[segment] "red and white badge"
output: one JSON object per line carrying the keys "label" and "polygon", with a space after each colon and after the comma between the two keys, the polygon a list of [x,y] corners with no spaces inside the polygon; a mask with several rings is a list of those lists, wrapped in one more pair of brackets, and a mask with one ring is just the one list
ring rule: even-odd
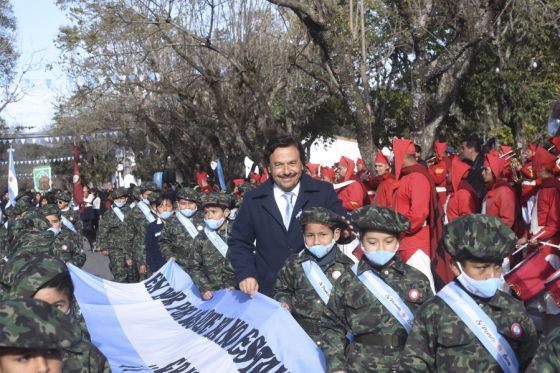
{"label": "red and white badge", "polygon": [[410,301],[415,302],[420,298],[420,294],[418,290],[414,288],[408,292],[408,297]]}
{"label": "red and white badge", "polygon": [[68,251],[68,246],[66,245],[62,245],[61,248],[62,251]]}
{"label": "red and white badge", "polygon": [[335,281],[341,276],[341,272],[337,270],[333,271],[331,275],[332,277]]}
{"label": "red and white badge", "polygon": [[520,323],[515,322],[515,323],[512,324],[510,328],[511,331],[513,336],[517,338],[521,336],[523,333],[522,327]]}

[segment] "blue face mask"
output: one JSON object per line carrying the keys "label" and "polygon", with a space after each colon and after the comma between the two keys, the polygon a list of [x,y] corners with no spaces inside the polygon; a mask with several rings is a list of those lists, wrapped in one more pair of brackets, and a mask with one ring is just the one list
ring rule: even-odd
{"label": "blue face mask", "polygon": [[460,263],[457,263],[462,273],[456,279],[462,284],[465,289],[471,293],[480,297],[486,298],[490,298],[494,296],[499,288],[503,285],[505,281],[503,276],[492,278],[485,280],[478,280],[474,279],[469,276],[464,272]]}
{"label": "blue face mask", "polygon": [[114,202],[114,203],[117,208],[121,208],[125,206],[126,203],[124,202]]}
{"label": "blue face mask", "polygon": [[51,227],[52,228],[48,228],[47,230],[53,232],[56,237],[61,231],[61,228],[57,228]]}
{"label": "blue face mask", "polygon": [[212,219],[205,219],[205,224],[207,228],[213,231],[217,230],[224,224],[225,220],[225,218],[222,218],[218,220]]}
{"label": "blue face mask", "polygon": [[336,242],[333,237],[332,243],[325,245],[320,244],[318,245],[309,246],[305,245],[307,249],[311,254],[317,258],[321,258],[328,254],[332,248],[333,248]]}
{"label": "blue face mask", "polygon": [[165,220],[170,218],[173,214],[173,212],[171,211],[165,211],[160,213],[159,214],[159,215],[161,218]]}
{"label": "blue face mask", "polygon": [[230,215],[229,213],[228,219],[233,221],[234,220],[235,220],[237,213],[237,209],[234,209],[230,211]]}
{"label": "blue face mask", "polygon": [[198,210],[194,209],[190,209],[186,208],[188,209],[182,209],[178,211],[184,216],[188,218],[192,217],[195,213]]}
{"label": "blue face mask", "polygon": [[383,266],[389,262],[395,255],[397,251],[378,251],[368,252],[364,250],[364,254],[369,261],[374,264],[379,266]]}

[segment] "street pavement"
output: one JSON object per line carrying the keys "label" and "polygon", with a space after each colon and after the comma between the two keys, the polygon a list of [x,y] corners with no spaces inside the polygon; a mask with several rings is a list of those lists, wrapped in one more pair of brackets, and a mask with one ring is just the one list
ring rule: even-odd
{"label": "street pavement", "polygon": [[113,280],[113,276],[109,269],[109,259],[105,256],[98,252],[92,252],[89,243],[84,238],[84,250],[86,254],[86,261],[82,269],[96,276],[109,280]]}

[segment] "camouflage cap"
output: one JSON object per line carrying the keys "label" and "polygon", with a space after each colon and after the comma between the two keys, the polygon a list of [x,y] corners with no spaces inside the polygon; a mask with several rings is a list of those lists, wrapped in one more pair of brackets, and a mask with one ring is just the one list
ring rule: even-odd
{"label": "camouflage cap", "polygon": [[158,202],[162,197],[162,194],[159,192],[155,191],[148,195],[147,200],[148,200],[150,204]]}
{"label": "camouflage cap", "polygon": [[203,207],[212,205],[219,206],[225,208],[230,208],[232,204],[232,199],[230,195],[221,193],[211,192],[213,193],[203,193],[200,199]]}
{"label": "camouflage cap", "polygon": [[56,199],[68,202],[70,202],[72,198],[72,195],[67,191],[62,191],[60,190],[56,192],[55,197]]}
{"label": "camouflage cap", "polygon": [[32,206],[32,198],[28,195],[23,195],[23,196],[16,200],[16,204],[15,205],[12,209],[13,216],[17,216],[29,210]]}
{"label": "camouflage cap", "polygon": [[200,193],[189,187],[182,187],[177,191],[176,196],[177,199],[182,199],[195,202],[199,202],[200,198]]}
{"label": "camouflage cap", "polygon": [[128,196],[128,192],[126,188],[122,187],[119,187],[112,191],[112,198],[115,199],[126,196]]}
{"label": "camouflage cap", "polygon": [[47,204],[39,209],[40,212],[43,216],[56,215],[60,218],[61,214],[61,212],[57,205],[51,204]]}
{"label": "camouflage cap", "polygon": [[350,215],[354,226],[360,231],[365,230],[377,231],[398,234],[405,232],[410,228],[410,221],[404,216],[392,209],[385,207],[373,205],[368,205],[356,210]]}
{"label": "camouflage cap", "polygon": [[32,298],[39,289],[54,277],[61,273],[68,271],[66,264],[59,259],[47,254],[39,254],[33,259],[25,264],[14,276],[12,286],[10,287],[8,296],[12,298]]}
{"label": "camouflage cap", "polygon": [[238,191],[244,193],[245,193],[254,189],[256,189],[256,185],[253,183],[247,182],[245,182],[237,186]]}
{"label": "camouflage cap", "polygon": [[130,194],[134,199],[139,200],[141,199],[141,191],[140,187],[136,186],[130,190]]}
{"label": "camouflage cap", "polygon": [[81,341],[81,335],[71,323],[70,319],[54,307],[41,301],[32,299],[14,299],[0,302],[0,347],[5,347],[31,349],[42,349],[71,350]]}
{"label": "camouflage cap", "polygon": [[146,183],[142,183],[140,187],[140,193],[143,193],[148,190],[154,192],[159,190],[159,189],[155,183],[151,182],[144,182]]}
{"label": "camouflage cap", "polygon": [[452,257],[460,261],[463,260],[474,259],[486,262],[490,262],[501,263],[503,259],[511,253],[515,246],[517,240],[514,232],[498,218],[483,214],[472,214],[462,216],[454,220],[446,226],[443,236],[443,245]]}
{"label": "camouflage cap", "polygon": [[326,208],[322,207],[311,207],[313,208],[305,209],[302,213],[300,219],[302,225],[310,223],[317,223],[326,225],[332,228],[343,228],[347,226],[347,224],[343,218],[339,215],[332,211]]}

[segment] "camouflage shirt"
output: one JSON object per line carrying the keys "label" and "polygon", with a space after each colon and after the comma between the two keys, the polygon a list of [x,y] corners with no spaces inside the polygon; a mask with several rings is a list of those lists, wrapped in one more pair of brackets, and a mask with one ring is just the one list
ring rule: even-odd
{"label": "camouflage shirt", "polygon": [[[126,226],[125,242],[127,242],[128,250],[131,254],[133,259],[137,265],[146,265],[146,256],[145,239],[147,227],[149,223],[144,214],[138,206],[135,206],[125,220]],[[142,201],[137,203],[143,203]]]}
{"label": "camouflage shirt", "polygon": [[[274,297],[278,302],[287,304],[290,308],[292,314],[302,327],[316,342],[320,344],[320,319],[326,306],[309,281],[301,264],[309,260],[317,261],[317,259],[305,250],[299,254],[289,257],[283,267],[280,271],[275,286],[275,293]],[[353,265],[353,261],[345,255],[335,245],[335,256],[331,262],[320,267],[333,285],[339,277]]]}
{"label": "camouflage shirt", "polygon": [[129,208],[121,208],[120,211],[122,211],[124,216],[124,221],[120,220],[111,207],[105,212],[100,220],[97,235],[96,245],[101,251],[106,249],[110,252],[116,251],[129,258],[131,258],[126,250],[127,246],[126,239],[126,223],[128,215],[131,211]]}
{"label": "camouflage shirt", "polygon": [[80,215],[79,210],[75,210],[69,207],[67,210],[61,210],[61,215],[63,216],[71,222],[78,233],[82,233],[83,229],[83,224],[80,218]]}
{"label": "camouflage shirt", "polygon": [[[160,250],[165,260],[174,257],[179,265],[186,267],[189,252],[193,239],[175,215],[165,224],[158,241],[159,243]],[[199,234],[203,234],[202,230],[204,226],[202,215],[197,211],[195,215],[189,219],[193,223]],[[180,214],[180,212],[176,212],[175,214]]]}
{"label": "camouflage shirt", "polygon": [[53,246],[53,255],[67,263],[71,263],[79,267],[83,266],[86,260],[86,255],[83,249],[83,240],[81,235],[73,232],[64,227],[63,227],[60,233],[55,236]]}
{"label": "camouflage shirt", "polygon": [[533,359],[525,372],[528,373],[555,373],[560,372],[560,326],[551,331],[544,341],[543,340],[539,346]]}
{"label": "camouflage shirt", "polygon": [[[233,271],[227,258],[223,257],[218,250],[207,237],[203,230],[191,243],[190,252],[186,270],[201,293],[223,289],[229,287],[235,287],[235,280],[233,276]],[[226,244],[229,235],[222,232],[218,232],[219,235]]]}
{"label": "camouflage shirt", "polygon": [[62,366],[62,372],[69,373],[110,373],[111,371],[107,360],[103,354],[92,344],[88,341],[82,340],[77,348],[80,352],[74,352],[64,351],[62,358],[63,365]]}
{"label": "camouflage shirt", "polygon": [[[327,360],[329,372],[340,370],[351,372],[375,371],[397,369],[402,346],[406,337],[406,331],[402,325],[380,302],[365,286],[352,271],[344,272],[334,286],[329,302],[321,320],[322,332],[322,348]],[[428,279],[421,272],[410,266],[403,263],[397,254],[389,263],[381,267],[374,267],[364,258],[358,264],[357,272],[359,276],[367,270],[372,270],[399,294],[401,298],[413,313],[432,295]],[[392,340],[393,336],[402,340],[398,348],[389,343],[376,345],[352,342],[347,346],[346,332],[351,332],[355,339],[372,335],[381,338]]]}
{"label": "camouflage shirt", "polygon": [[[412,331],[408,338],[403,355],[401,369],[407,372],[424,372],[428,371],[447,372],[498,372],[502,371],[498,364],[473,333],[442,299],[436,296],[427,302],[416,314]],[[537,336],[535,327],[524,308],[523,303],[502,292],[498,291],[492,298],[486,299],[472,296],[483,310],[495,323],[499,333],[506,338],[517,356],[521,370],[527,367],[537,347]],[[512,331],[515,324],[521,328],[521,333],[516,337]]]}

